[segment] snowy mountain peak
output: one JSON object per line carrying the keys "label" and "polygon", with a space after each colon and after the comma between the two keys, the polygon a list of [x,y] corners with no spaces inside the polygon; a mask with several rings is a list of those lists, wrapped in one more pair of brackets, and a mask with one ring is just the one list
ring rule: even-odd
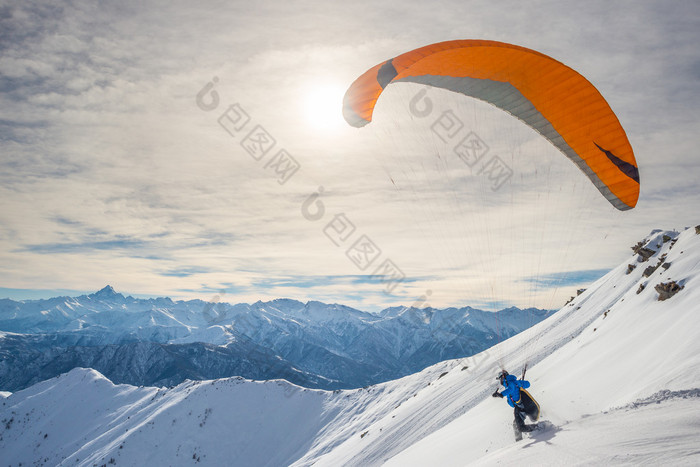
{"label": "snowy mountain peak", "polygon": [[666,243],[670,242],[675,243],[680,235],[679,231],[671,230],[665,230],[657,229],[654,230],[634,247],[632,247],[635,254],[638,254],[637,248],[641,247],[646,248],[654,252],[659,251]]}
{"label": "snowy mountain peak", "polygon": [[107,299],[111,299],[119,297],[124,298],[122,294],[116,292],[111,285],[108,285],[94,293],[89,295],[89,297],[102,300]]}

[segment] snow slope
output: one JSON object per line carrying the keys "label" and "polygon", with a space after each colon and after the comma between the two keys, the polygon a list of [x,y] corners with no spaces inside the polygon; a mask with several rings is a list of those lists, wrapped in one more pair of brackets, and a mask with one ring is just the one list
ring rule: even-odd
{"label": "snow slope", "polygon": [[[556,464],[570,463],[649,462],[663,458],[668,463],[700,464],[700,398],[700,338],[700,236],[690,229],[680,235],[675,245],[661,240],[665,232],[658,232],[649,239],[647,246],[658,251],[646,262],[640,263],[634,258],[610,272],[554,317],[502,344],[505,354],[517,349],[518,342],[544,330],[547,334],[540,341],[548,355],[528,371],[533,394],[541,404],[543,418],[552,421],[558,430],[513,446],[510,409],[500,400],[487,398],[453,423],[430,435],[393,458],[389,465],[423,465],[427,462],[442,465],[463,465],[489,454],[484,463],[514,464],[521,461],[520,453],[527,452],[532,462]],[[626,411],[605,412],[664,391],[695,390],[687,401],[660,401],[656,412],[647,407]],[[659,302],[653,286],[670,278],[684,284],[685,288],[670,300]],[[642,275],[647,265],[655,265],[663,254],[671,265],[667,270],[661,267],[648,278]],[[630,274],[626,274],[629,263],[638,265]],[[684,443],[673,451],[673,439]],[[644,290],[637,294],[640,284],[646,284]]]}
{"label": "snow slope", "polygon": [[698,434],[700,430],[700,394],[696,392],[661,393],[656,397],[651,397],[646,403],[591,415],[532,436],[523,445],[519,443],[497,450],[478,459],[473,465],[515,464],[524,465],[601,465],[622,464],[645,465],[698,465]]}
{"label": "snow slope", "polygon": [[[646,262],[635,254],[550,318],[485,352],[466,359],[442,362],[414,375],[363,389],[333,392],[300,388],[283,381],[259,382],[233,378],[204,382],[186,382],[172,389],[142,388],[113,384],[94,371],[79,369],[0,399],[0,456],[8,465],[111,465],[300,465],[451,465],[536,464],[540,465],[652,463],[700,465],[700,235],[689,229],[678,236],[677,241],[663,241],[663,236],[676,237],[674,232],[653,232],[646,245],[656,253]],[[519,372],[524,362],[523,348],[529,349],[531,392],[541,404],[543,416],[552,426],[517,443],[513,442],[512,411],[503,400],[489,397],[496,388],[495,375],[502,363],[512,372]],[[654,286],[671,278],[685,287],[667,301],[659,301]],[[669,268],[658,267],[648,278],[643,275],[645,268],[666,262]],[[637,265],[628,275],[628,264]]]}

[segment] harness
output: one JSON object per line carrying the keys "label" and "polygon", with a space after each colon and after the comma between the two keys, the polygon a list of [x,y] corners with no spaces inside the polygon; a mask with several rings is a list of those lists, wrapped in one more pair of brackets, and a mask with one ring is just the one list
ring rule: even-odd
{"label": "harness", "polygon": [[522,395],[521,390],[522,390],[520,387],[518,393],[519,397],[517,401],[511,396],[508,396],[511,401],[515,405],[519,407],[521,407]]}

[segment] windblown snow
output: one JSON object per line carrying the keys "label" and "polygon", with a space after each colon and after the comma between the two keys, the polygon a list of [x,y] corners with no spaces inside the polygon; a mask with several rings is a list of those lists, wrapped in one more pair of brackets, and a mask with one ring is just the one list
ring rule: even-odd
{"label": "windblown snow", "polygon": [[[700,465],[700,236],[691,229],[681,233],[654,231],[645,244],[654,254],[645,262],[636,253],[555,314],[518,335],[468,359],[445,361],[399,380],[355,390],[329,391],[306,389],[281,380],[257,381],[234,378],[195,382],[189,380],[171,389],[115,385],[94,370],[78,369],[12,394],[0,395],[0,457],[6,465],[239,465],[243,466],[436,465],[502,465],[651,464]],[[534,349],[527,372],[531,394],[539,401],[547,427],[515,443],[512,428],[512,411],[503,400],[489,397],[496,388],[495,376],[503,363],[511,373],[519,373],[524,363],[523,348],[529,341]],[[655,286],[674,281],[682,290],[661,302]]]}

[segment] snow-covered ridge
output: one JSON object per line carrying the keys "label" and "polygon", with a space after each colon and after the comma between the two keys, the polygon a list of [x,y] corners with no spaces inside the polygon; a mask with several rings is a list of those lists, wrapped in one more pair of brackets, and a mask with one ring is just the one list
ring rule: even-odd
{"label": "snow-covered ridge", "polygon": [[[263,465],[480,465],[573,465],[654,464],[699,465],[700,421],[700,326],[700,236],[691,230],[678,235],[668,231],[644,242],[654,253],[643,263],[636,253],[557,313],[537,325],[487,351],[466,359],[443,361],[411,376],[362,389],[338,391],[309,390],[281,381],[251,381],[237,378],[185,383],[171,389],[114,385],[92,370],[79,369],[11,395],[0,407],[0,453],[7,464],[86,465]],[[532,392],[553,427],[515,444],[512,433],[512,410],[500,399],[491,398],[500,361],[514,373],[523,365],[522,346],[538,336],[533,356],[539,361],[527,369]],[[681,280],[685,288],[669,299],[659,302],[655,284]],[[658,268],[646,278],[644,270],[663,256],[669,268]],[[674,235],[664,243],[663,235]]]}

